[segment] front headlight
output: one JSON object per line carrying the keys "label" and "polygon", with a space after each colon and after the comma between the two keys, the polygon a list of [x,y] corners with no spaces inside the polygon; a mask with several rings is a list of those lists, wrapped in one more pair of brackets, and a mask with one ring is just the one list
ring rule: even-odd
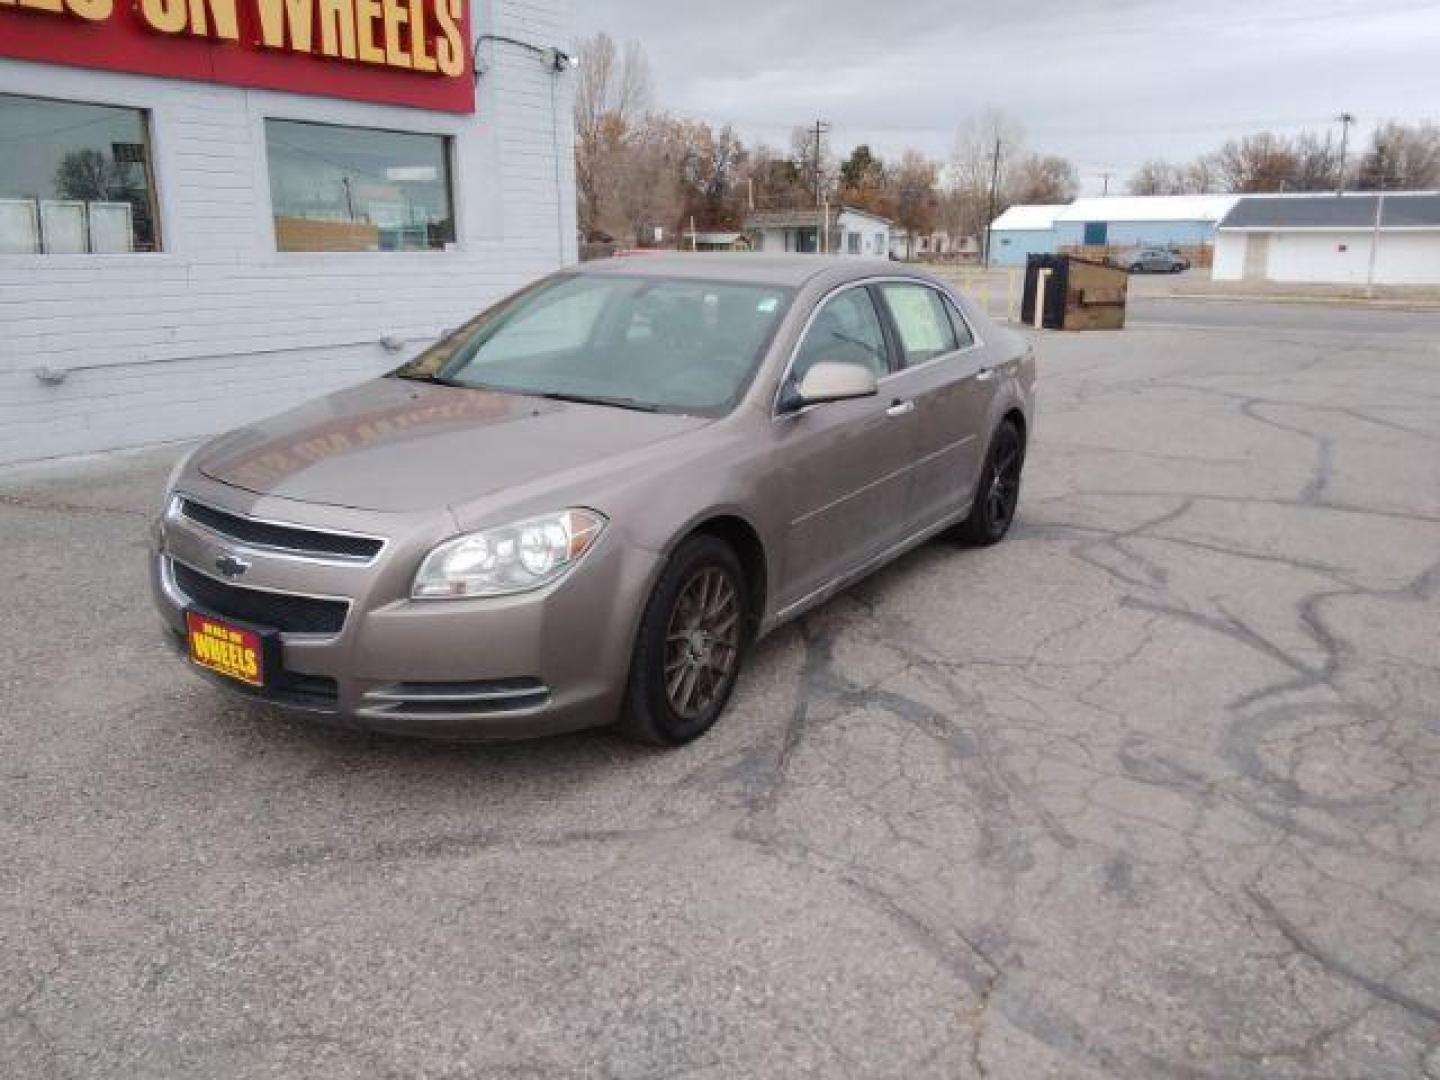
{"label": "front headlight", "polygon": [[607,520],[592,510],[570,509],[458,537],[439,545],[426,557],[417,574],[411,591],[414,599],[493,597],[533,590],[559,579],[595,544]]}

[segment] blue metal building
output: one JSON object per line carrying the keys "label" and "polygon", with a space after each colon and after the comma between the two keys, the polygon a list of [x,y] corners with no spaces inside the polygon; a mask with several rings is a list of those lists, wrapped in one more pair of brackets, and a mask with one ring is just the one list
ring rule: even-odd
{"label": "blue metal building", "polygon": [[995,219],[991,227],[990,259],[991,265],[1010,266],[1024,266],[1028,255],[1056,253],[1057,248],[1056,217],[1068,208],[1065,204],[1049,205],[1024,205],[1012,206]]}
{"label": "blue metal building", "polygon": [[1232,195],[1196,195],[1192,196],[1132,196],[1077,199],[1057,215],[1055,222],[1056,241],[1059,249],[1074,246],[1143,247],[1191,247],[1214,244],[1217,225],[1235,204],[1237,197]]}
{"label": "blue metal building", "polygon": [[1122,248],[1149,246],[1188,248],[1214,244],[1218,223],[1236,203],[1237,195],[1199,195],[1195,196],[1127,196],[1082,198],[1065,205],[1024,205],[1011,207],[996,219],[991,228],[991,264],[1005,266],[1023,266],[1029,253],[1050,254],[1080,246]]}

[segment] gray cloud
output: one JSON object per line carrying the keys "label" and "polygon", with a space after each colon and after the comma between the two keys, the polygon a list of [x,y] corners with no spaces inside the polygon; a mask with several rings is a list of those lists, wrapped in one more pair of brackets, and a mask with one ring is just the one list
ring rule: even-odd
{"label": "gray cloud", "polygon": [[748,137],[784,144],[792,127],[822,116],[833,123],[837,148],[866,140],[886,154],[911,145],[937,157],[948,153],[961,118],[988,105],[999,105],[1020,119],[1032,146],[1064,154],[1077,163],[1091,188],[1106,169],[1123,175],[1149,156],[1188,157],[1256,128],[1326,127],[1342,109],[1358,114],[1364,127],[1385,118],[1440,118],[1440,6],[1432,0],[1259,0],[1071,2],[1036,0],[1020,5],[952,0],[737,0],[705,4],[672,0],[576,0],[578,28],[642,41],[651,59],[659,102],[673,111],[735,126]]}

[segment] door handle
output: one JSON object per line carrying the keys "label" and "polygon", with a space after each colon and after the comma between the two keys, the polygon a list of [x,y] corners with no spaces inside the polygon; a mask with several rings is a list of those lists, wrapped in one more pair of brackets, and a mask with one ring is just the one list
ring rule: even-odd
{"label": "door handle", "polygon": [[892,418],[896,418],[904,416],[913,412],[915,408],[915,404],[913,400],[896,400],[886,409],[886,416]]}

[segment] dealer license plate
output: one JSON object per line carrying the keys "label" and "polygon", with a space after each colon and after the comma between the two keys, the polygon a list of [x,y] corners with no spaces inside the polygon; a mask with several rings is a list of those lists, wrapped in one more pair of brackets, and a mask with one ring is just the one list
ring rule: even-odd
{"label": "dealer license plate", "polygon": [[190,611],[185,614],[190,660],[205,669],[254,687],[264,687],[264,641],[259,633],[204,614]]}

